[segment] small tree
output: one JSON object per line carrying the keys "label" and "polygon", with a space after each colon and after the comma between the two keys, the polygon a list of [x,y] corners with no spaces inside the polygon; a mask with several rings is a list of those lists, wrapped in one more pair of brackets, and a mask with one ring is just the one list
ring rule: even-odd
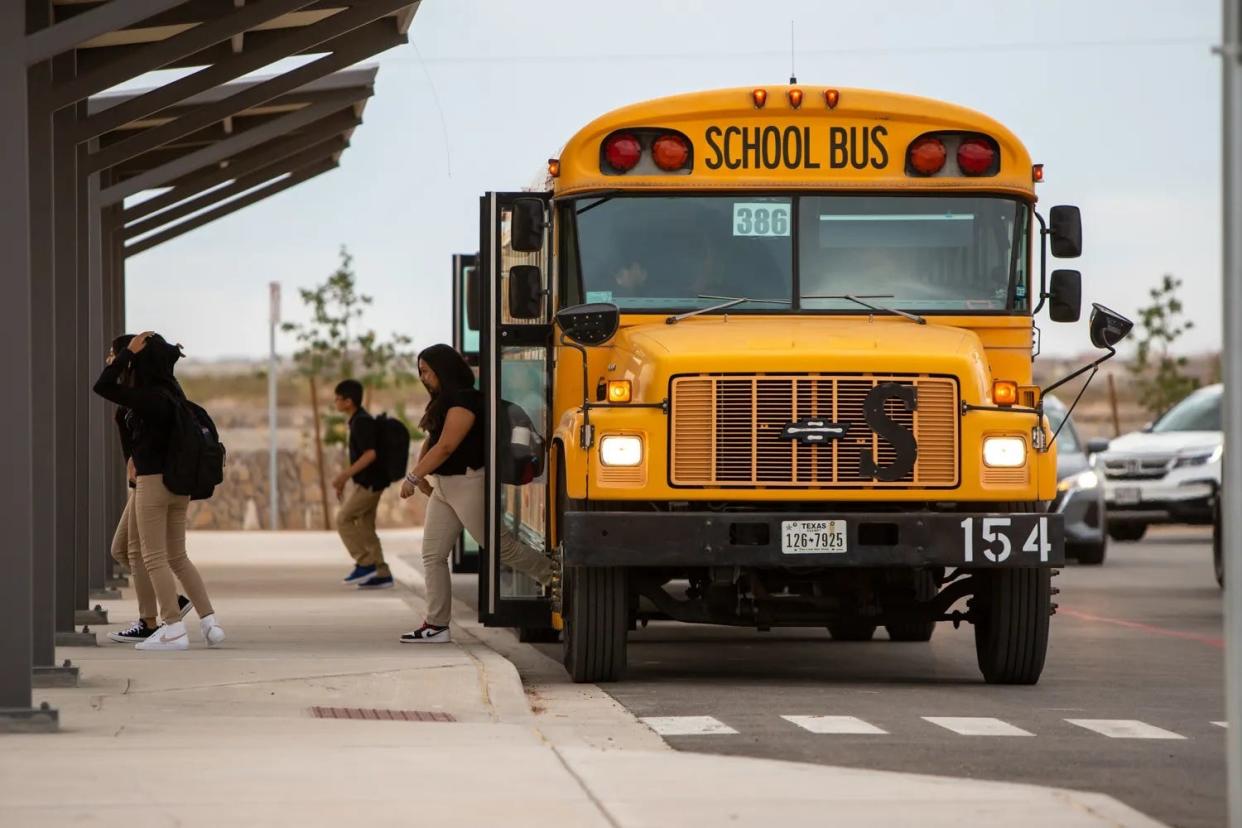
{"label": "small tree", "polygon": [[1183,306],[1177,294],[1183,283],[1180,279],[1166,273],[1159,286],[1150,289],[1151,304],[1139,309],[1137,348],[1134,360],[1129,369],[1135,378],[1135,385],[1139,402],[1153,416],[1159,415],[1199,386],[1199,380],[1185,373],[1186,357],[1172,355],[1171,350],[1173,344],[1195,325],[1193,321],[1183,318]]}
{"label": "small tree", "polygon": [[[299,347],[293,356],[299,372],[308,379],[313,422],[317,466],[325,529],[331,529],[323,451],[323,445],[345,446],[347,442],[345,423],[339,413],[321,413],[317,386],[324,380],[332,382],[351,377],[362,381],[369,397],[373,388],[398,387],[413,380],[415,359],[410,349],[411,338],[396,333],[387,341],[380,340],[372,329],[359,332],[365,308],[373,303],[372,297],[358,292],[352,257],[342,245],[338,267],[322,285],[299,291],[302,301],[311,310],[311,320],[305,323],[285,323],[281,329],[294,334]],[[356,368],[361,368],[361,375],[355,375]]]}

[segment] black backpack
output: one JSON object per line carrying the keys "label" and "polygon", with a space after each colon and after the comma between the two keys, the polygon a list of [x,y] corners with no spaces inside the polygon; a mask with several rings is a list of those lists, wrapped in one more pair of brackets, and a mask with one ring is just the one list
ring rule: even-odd
{"label": "black backpack", "polygon": [[219,437],[215,424],[205,409],[187,399],[169,397],[174,404],[163,476],[164,486],[175,495],[189,495],[192,500],[203,500],[212,497],[215,486],[222,483],[226,450]]}
{"label": "black backpack", "polygon": [[390,417],[384,412],[375,417],[377,459],[375,465],[378,473],[376,477],[382,476],[385,485],[404,479],[407,471],[410,448],[410,434],[404,423],[399,419]]}
{"label": "black backpack", "polygon": [[546,459],[545,442],[529,415],[518,404],[501,399],[500,414],[500,433],[506,438],[502,445],[499,459],[501,483],[516,485],[525,485],[538,478],[543,473]]}

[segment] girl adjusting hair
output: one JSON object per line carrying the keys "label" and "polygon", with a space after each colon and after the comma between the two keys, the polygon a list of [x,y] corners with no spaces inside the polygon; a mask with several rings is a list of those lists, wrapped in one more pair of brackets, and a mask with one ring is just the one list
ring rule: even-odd
{"label": "girl adjusting hair", "polygon": [[[463,528],[480,544],[484,541],[484,464],[486,458],[484,424],[485,398],[474,386],[474,374],[461,355],[447,344],[430,346],[418,355],[419,376],[431,396],[420,426],[428,435],[415,468],[404,479],[400,494],[405,499],[420,491],[430,496],[425,520],[422,549],[427,595],[427,615],[421,627],[400,637],[403,643],[434,643],[450,641],[451,578],[448,558]],[[554,567],[550,558],[505,534],[499,555],[505,564],[546,584],[553,578]],[[434,488],[428,478],[435,474]]]}
{"label": "girl adjusting hair", "polygon": [[[132,454],[136,475],[134,502],[142,558],[156,594],[161,623],[156,631],[136,644],[136,649],[147,651],[185,650],[190,646],[175,585],[179,580],[200,617],[202,636],[211,647],[224,641],[224,632],[217,623],[202,577],[186,553],[186,514],[190,497],[169,492],[163,478],[177,406],[183,405],[186,397],[174,375],[174,366],[181,356],[180,347],[167,342],[164,338],[150,331],[137,335],[101,373],[93,389],[99,396],[131,410],[127,419],[132,431]],[[117,381],[132,366],[133,382],[128,386]]]}

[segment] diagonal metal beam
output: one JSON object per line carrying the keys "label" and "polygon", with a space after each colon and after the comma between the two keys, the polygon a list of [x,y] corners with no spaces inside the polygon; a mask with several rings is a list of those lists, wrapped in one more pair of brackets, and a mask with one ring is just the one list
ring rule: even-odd
{"label": "diagonal metal beam", "polygon": [[103,91],[147,72],[155,70],[261,24],[313,4],[319,0],[261,0],[257,3],[243,6],[225,16],[203,23],[167,39],[137,48],[90,72],[54,85],[50,97],[50,106],[55,110]]}
{"label": "diagonal metal beam", "polygon": [[187,154],[175,160],[103,189],[100,195],[101,207],[119,203],[125,198],[147,189],[159,187],[212,163],[222,161],[242,151],[320,120],[326,116],[342,109],[342,105],[325,102],[306,107],[207,147]]}
{"label": "diagonal metal beam", "polygon": [[278,180],[268,185],[186,221],[125,246],[124,253],[126,257],[131,257],[197,228],[251,205],[336,168],[339,162],[331,161]]}
{"label": "diagonal metal beam", "polygon": [[[226,118],[265,103],[382,51],[405,42],[408,37],[397,32],[389,20],[381,19],[338,39],[338,46],[332,53],[266,81],[250,86],[219,101],[199,106],[169,122],[144,129],[89,156],[88,171],[92,172],[107,168],[222,121]],[[325,98],[357,95],[351,89],[326,94]]]}
{"label": "diagonal metal beam", "polygon": [[244,52],[229,60],[218,63],[138,96],[124,100],[92,116],[82,123],[74,138],[81,142],[162,110],[194,95],[223,84],[282,59],[322,44],[389,14],[409,0],[358,0],[349,10],[340,12],[310,26],[291,30],[261,49]]}
{"label": "diagonal metal beam", "polygon": [[130,26],[145,19],[180,5],[185,0],[111,0],[91,10],[63,22],[30,34],[26,39],[26,65],[33,65],[47,60],[59,54],[66,52],[95,37]]}
{"label": "diagonal metal beam", "polygon": [[348,144],[341,137],[332,140],[271,164],[254,172],[239,176],[228,185],[214,189],[179,203],[171,208],[125,226],[123,230],[123,238],[128,240],[155,230],[232,197],[243,193],[271,179],[329,160],[337,160]]}
{"label": "diagonal metal beam", "polygon": [[228,159],[226,167],[215,164],[177,180],[171,189],[126,209],[123,214],[123,222],[132,222],[240,176],[248,174],[339,135],[343,147],[349,144],[345,135],[361,122],[351,111],[343,111],[324,119],[301,132],[260,146]]}

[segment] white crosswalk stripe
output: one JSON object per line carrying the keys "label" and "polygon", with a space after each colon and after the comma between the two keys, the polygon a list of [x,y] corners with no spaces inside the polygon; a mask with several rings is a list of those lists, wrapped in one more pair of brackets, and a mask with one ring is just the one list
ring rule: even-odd
{"label": "white crosswalk stripe", "polygon": [[661,736],[720,735],[736,734],[737,731],[712,716],[670,716],[658,717],[643,717],[639,719]]}
{"label": "white crosswalk stripe", "polygon": [[861,719],[852,716],[832,715],[807,716],[793,715],[784,715],[782,718],[803,729],[815,734],[858,735],[888,735],[886,731]]}
{"label": "white crosswalk stripe", "polygon": [[1228,722],[1224,721],[1215,721],[1211,724],[1224,728],[1228,728]]}
{"label": "white crosswalk stripe", "polygon": [[1086,719],[1065,719],[1069,723],[1096,732],[1111,738],[1180,740],[1187,738],[1179,734],[1136,720]]}
{"label": "white crosswalk stripe", "polygon": [[999,719],[987,717],[921,717],[926,721],[961,735],[970,736],[1033,736],[1033,734]]}

